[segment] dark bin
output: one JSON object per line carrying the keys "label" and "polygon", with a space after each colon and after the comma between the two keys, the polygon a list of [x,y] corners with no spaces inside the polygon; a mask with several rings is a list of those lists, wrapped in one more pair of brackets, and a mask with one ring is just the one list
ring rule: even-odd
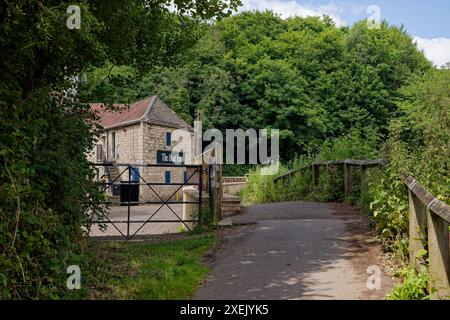
{"label": "dark bin", "polygon": [[115,196],[120,196],[121,192],[120,194],[120,185],[113,185],[112,188],[112,195]]}
{"label": "dark bin", "polygon": [[[139,183],[133,182],[129,183],[128,181],[122,181],[120,187],[120,201],[122,206],[126,206],[128,205],[128,201],[132,202],[136,202],[129,205],[138,205],[139,199]],[[129,198],[130,195],[130,200]]]}

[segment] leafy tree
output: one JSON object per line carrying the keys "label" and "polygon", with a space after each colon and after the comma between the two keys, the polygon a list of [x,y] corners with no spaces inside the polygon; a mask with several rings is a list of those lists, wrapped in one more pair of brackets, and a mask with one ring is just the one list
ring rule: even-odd
{"label": "leafy tree", "polygon": [[[135,75],[118,87],[111,81],[106,81],[106,88],[121,102],[135,99],[152,94],[161,95],[170,105],[188,121],[192,121],[199,111],[206,126],[222,129],[231,128],[277,128],[281,130],[281,151],[284,159],[291,159],[295,154],[316,153],[323,140],[344,135],[353,129],[373,128],[386,136],[390,119],[397,116],[399,111],[395,102],[399,95],[398,90],[412,75],[424,73],[431,65],[417,48],[408,34],[402,29],[383,23],[380,29],[371,31],[363,20],[350,28],[337,28],[329,17],[319,18],[315,17],[282,19],[271,12],[246,12],[200,27],[201,38],[194,46],[178,57],[177,63],[170,66],[159,66],[140,75],[135,68]],[[105,97],[95,95],[100,85],[91,74],[87,74],[88,82],[84,93],[90,101]],[[123,99],[116,97],[124,91]]]}
{"label": "leafy tree", "polygon": [[[78,1],[82,15],[81,29],[70,30],[66,27],[67,9],[71,3],[66,1],[16,0],[1,2],[0,10],[0,163],[0,298],[58,298],[70,295],[65,287],[66,267],[71,264],[77,264],[88,270],[83,254],[83,239],[92,218],[101,213],[99,202],[102,196],[92,178],[93,174],[86,157],[98,132],[97,119],[86,104],[80,103],[75,85],[87,69],[93,65],[102,66],[107,61],[114,63],[126,63],[145,70],[152,63],[166,62],[187,45],[183,37],[182,24],[193,30],[187,35],[195,34],[195,17],[206,18],[226,15],[229,9],[235,8],[239,1],[175,1],[179,13],[169,13],[164,6],[170,1]],[[125,71],[122,79],[113,85],[118,87],[128,80]],[[101,88],[99,92],[106,95],[112,88]],[[181,17],[180,12],[189,12],[192,18]],[[124,67],[121,71],[128,70],[130,75],[137,71]],[[162,25],[153,26],[155,20]]]}

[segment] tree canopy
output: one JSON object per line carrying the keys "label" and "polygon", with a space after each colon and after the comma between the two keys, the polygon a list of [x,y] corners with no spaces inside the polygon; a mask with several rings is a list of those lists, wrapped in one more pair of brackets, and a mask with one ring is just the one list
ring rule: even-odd
{"label": "tree canopy", "polygon": [[102,212],[99,203],[102,196],[99,186],[93,182],[93,172],[86,157],[98,132],[95,125],[97,119],[88,106],[79,101],[76,86],[82,74],[91,66],[103,66],[104,61],[129,65],[142,71],[156,64],[167,64],[194,42],[199,19],[222,18],[239,4],[238,0],[221,1],[213,0],[192,1],[176,0],[174,10],[168,10],[169,0],[111,1],[77,1],[81,15],[81,29],[70,29],[65,25],[71,14],[66,11],[72,3],[68,1],[9,0],[0,3],[0,249],[0,298],[56,298],[72,294],[65,289],[66,268],[73,263],[88,268],[87,261],[83,258],[83,237],[93,217]]}
{"label": "tree canopy", "polygon": [[[281,148],[284,158],[288,159],[297,154],[315,152],[318,145],[327,138],[340,136],[353,128],[375,128],[382,133],[386,133],[389,122],[398,112],[395,102],[399,89],[411,75],[420,74],[432,67],[404,30],[384,22],[379,29],[369,29],[364,20],[351,27],[339,28],[327,17],[320,18],[316,17],[282,19],[271,12],[245,12],[236,16],[229,17],[210,25],[201,25],[201,36],[198,42],[179,57],[178,63],[167,66],[157,66],[145,73],[130,65],[113,67],[109,65],[93,69],[87,73],[82,91],[82,99],[89,101],[101,101],[112,98],[117,102],[128,102],[153,94],[159,95],[188,121],[192,121],[198,109],[207,127],[222,128],[276,128],[281,130]],[[112,67],[112,71],[107,78],[104,74]]]}

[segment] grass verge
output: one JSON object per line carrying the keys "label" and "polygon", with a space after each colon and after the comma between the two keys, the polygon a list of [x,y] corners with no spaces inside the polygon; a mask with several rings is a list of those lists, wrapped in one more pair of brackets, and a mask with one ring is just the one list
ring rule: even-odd
{"label": "grass verge", "polygon": [[200,235],[188,234],[180,239],[156,242],[104,242],[95,244],[94,249],[102,262],[102,271],[93,286],[90,299],[131,299],[154,300],[179,299],[189,299],[201,283],[208,271],[207,267],[202,263],[203,255],[216,244],[218,237],[217,232],[210,232]]}

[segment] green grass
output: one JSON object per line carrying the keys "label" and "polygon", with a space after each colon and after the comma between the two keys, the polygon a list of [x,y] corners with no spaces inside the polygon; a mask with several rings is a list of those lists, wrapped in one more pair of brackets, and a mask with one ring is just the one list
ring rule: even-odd
{"label": "green grass", "polygon": [[142,242],[110,242],[96,244],[96,250],[106,269],[102,272],[90,298],[97,299],[147,299],[154,300],[177,299],[189,299],[201,283],[208,271],[207,267],[201,262],[205,253],[215,245],[218,234],[211,232],[203,235],[187,235],[179,240],[148,243]]}

